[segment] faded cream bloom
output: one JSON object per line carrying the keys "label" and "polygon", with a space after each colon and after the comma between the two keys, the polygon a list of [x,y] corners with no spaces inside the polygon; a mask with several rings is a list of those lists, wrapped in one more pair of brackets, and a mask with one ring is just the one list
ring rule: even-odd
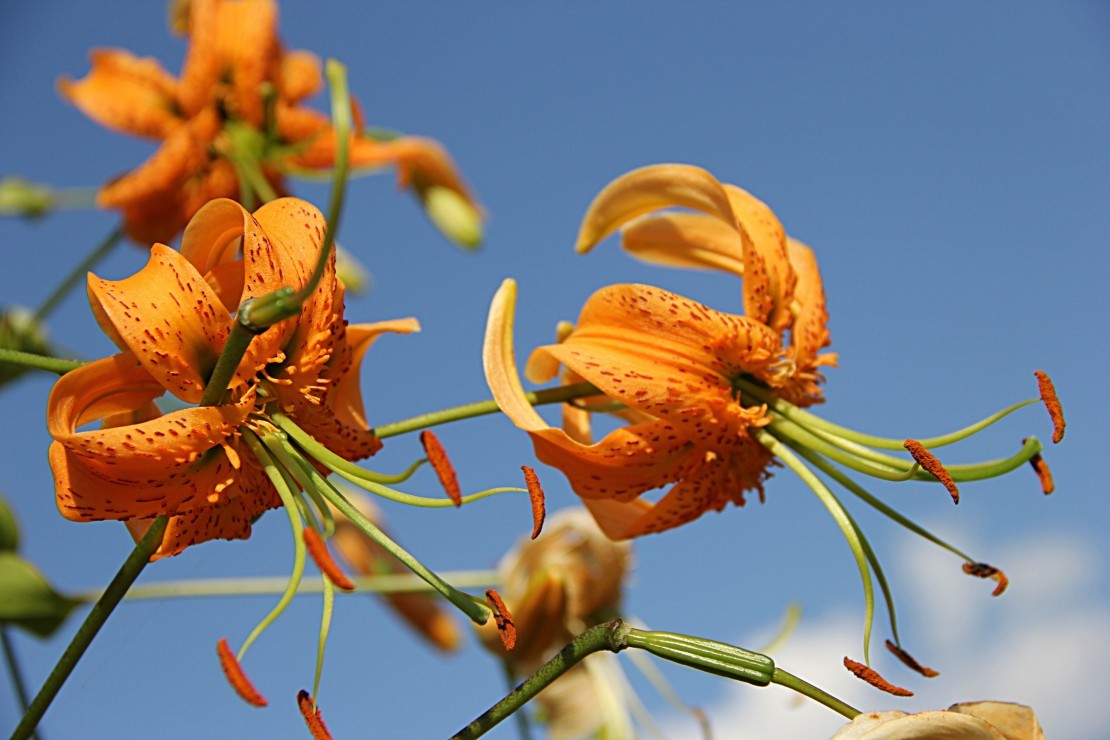
{"label": "faded cream bloom", "polygon": [[900,711],[886,711],[861,714],[835,734],[831,740],[900,740],[904,739],[941,740],[1044,740],[1044,734],[1031,708],[1020,704],[990,701],[981,701],[955,704],[943,711],[929,711],[910,715]]}
{"label": "faded cream bloom", "polygon": [[[632,565],[631,545],[607,539],[585,509],[564,510],[549,518],[541,535],[536,540],[524,539],[502,559],[499,568],[503,599],[508,605],[517,629],[517,646],[506,654],[497,631],[488,624],[478,629],[485,647],[504,659],[517,677],[528,676],[585,629],[618,616],[623,582]],[[614,654],[594,653],[535,697],[550,738],[595,737],[631,737],[633,725],[626,709],[629,688]]]}

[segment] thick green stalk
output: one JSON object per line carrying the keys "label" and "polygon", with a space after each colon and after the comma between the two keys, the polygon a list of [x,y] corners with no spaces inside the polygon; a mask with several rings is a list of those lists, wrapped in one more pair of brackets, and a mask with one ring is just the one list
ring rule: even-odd
{"label": "thick green stalk", "polygon": [[[381,439],[427,428],[451,422],[500,412],[497,402],[491,399],[450,408],[375,427],[372,431]],[[524,394],[526,398],[533,406],[564,402],[599,394],[598,389],[589,383],[579,383]]]}
{"label": "thick green stalk", "polygon": [[504,698],[464,728],[452,736],[453,740],[469,740],[480,737],[516,711],[545,688],[591,653],[607,650],[617,653],[627,647],[626,638],[631,629],[619,619],[586,630]]}
{"label": "thick green stalk", "polygon": [[106,257],[119,242],[123,235],[123,226],[117,226],[86,258],[75,267],[40,306],[34,315],[34,323],[42,322],[64,299],[71,291],[102,259]]}
{"label": "thick green stalk", "polygon": [[12,740],[26,740],[35,730],[49,706],[84,653],[120,601],[148,563],[151,557],[161,544],[168,521],[168,516],[160,515],[153,520],[149,529],[135,547],[80,627],[13,733]]}
{"label": "thick green stalk", "polygon": [[807,682],[777,667],[775,667],[772,683],[789,688],[837,712],[850,720],[859,715],[860,711]]}
{"label": "thick green stalk", "polygon": [[41,370],[63,375],[85,364],[85,362],[77,360],[69,360],[8,349],[0,348],[0,363],[11,363],[34,369]]}
{"label": "thick green stalk", "polygon": [[256,334],[241,322],[236,321],[220,354],[206,386],[200,405],[205,406],[211,406],[220,405],[238,366],[250,343]]}

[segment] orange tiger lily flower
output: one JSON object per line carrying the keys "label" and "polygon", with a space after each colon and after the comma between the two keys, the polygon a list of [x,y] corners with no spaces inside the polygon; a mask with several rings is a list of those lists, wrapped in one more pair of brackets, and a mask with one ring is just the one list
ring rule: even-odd
{"label": "orange tiger lily flower", "polygon": [[[381,447],[365,420],[357,372],[366,349],[381,333],[418,331],[415,319],[348,327],[343,317],[343,290],[334,273],[334,251],[319,284],[294,317],[274,325],[253,340],[239,364],[222,403],[162,413],[152,402],[167,391],[184,403],[198,403],[235,319],[231,316],[241,302],[286,287],[305,287],[324,239],[325,219],[312,205],[296,199],[278,199],[251,214],[231,200],[214,201],[200,210],[184,231],[181,253],[156,243],[144,268],[130,278],[113,282],[89,274],[89,303],[102,329],[120,349],[120,354],[87,364],[61,377],[49,396],[47,423],[54,440],[49,453],[60,513],[74,521],[124,520],[138,537],[147,520],[163,513],[171,518],[158,558],[179,553],[190,545],[218,538],[249,538],[253,518],[281,504],[276,491],[242,441],[242,429],[266,429],[268,409],[283,411],[328,448],[350,460],[368,457]],[[101,429],[83,431],[79,428],[99,420]]]}
{"label": "orange tiger lily flower", "polygon": [[[587,300],[575,329],[561,343],[538,348],[530,357],[525,374],[536,383],[554,377],[560,365],[628,408],[630,423],[593,444],[581,423],[573,435],[547,425],[525,400],[516,372],[511,341],[515,285],[508,280],[498,293],[491,310],[485,354],[488,381],[499,405],[514,422],[531,434],[538,459],[562,470],[609,537],[626,538],[666,530],[733,503],[743,506],[747,491],[762,494],[772,456],[748,431],[769,424],[766,406],[743,396],[734,383],[738,377],[750,378],[800,406],[821,402],[820,367],[834,363],[835,356],[817,354],[828,342],[823,288],[811,250],[787,238],[779,222],[765,205],[737,187],[719,184],[706,170],[682,165],[663,165],[634,171],[612,183],[595,199],[584,220],[578,248],[583,252],[627,222],[662,207],[682,206],[702,213],[656,215],[632,223],[625,235],[625,246],[642,258],[674,265],[725,269],[744,276],[743,295],[746,316],[724,313],[666,291],[644,285],[616,285],[601,289]],[[643,492],[675,484],[655,505],[639,498]]]}
{"label": "orange tiger lily flower", "polygon": [[[80,81],[59,80],[60,93],[96,122],[114,130],[162,141],[158,150],[141,166],[101,187],[97,205],[122,211],[128,235],[141,244],[171,241],[205,202],[221,197],[265,201],[285,192],[284,174],[295,169],[327,169],[335,164],[335,132],[328,117],[302,104],[322,87],[319,58],[305,51],[284,51],[277,33],[278,11],[275,0],[194,0],[186,8],[189,47],[179,79],[151,58],[139,58],[122,49],[93,50],[89,75]],[[412,187],[426,204],[448,192],[469,211],[471,232],[446,234],[459,240],[476,239],[481,210],[444,149],[434,140],[406,136],[382,142],[360,132],[351,140],[350,165],[356,169],[397,165],[401,187]],[[364,128],[356,107],[356,132]],[[434,219],[437,208],[428,207]]]}

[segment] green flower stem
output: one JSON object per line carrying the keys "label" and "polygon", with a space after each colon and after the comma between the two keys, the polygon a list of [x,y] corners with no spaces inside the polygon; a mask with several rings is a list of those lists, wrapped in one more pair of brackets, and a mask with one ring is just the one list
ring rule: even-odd
{"label": "green flower stem", "polygon": [[837,712],[850,720],[859,715],[860,711],[807,682],[777,667],[775,667],[772,683],[789,688]]}
{"label": "green flower stem", "polygon": [[707,672],[759,686],[767,686],[771,681],[774,668],[774,661],[766,656],[724,643],[677,633],[631,629],[627,637],[628,646],[645,650],[661,658]]}
{"label": "green flower stem", "polygon": [[901,526],[969,562],[976,562],[959,549],[926,530],[865,490],[840,470],[819,455],[799,446],[791,446],[794,450],[810,463],[817,467],[863,501]]}
{"label": "green flower stem", "polygon": [[631,629],[619,619],[587,629],[504,698],[464,728],[452,736],[453,740],[469,740],[480,737],[516,711],[545,688],[577,664],[589,654],[605,650],[619,652],[629,645],[626,640]]}
{"label": "green flower stem", "polygon": [[75,267],[39,307],[34,315],[34,322],[38,323],[46,319],[81,280],[85,279],[87,273],[109,254],[121,240],[123,235],[123,225],[116,227],[86,258]]}
{"label": "green flower stem", "polygon": [[303,302],[312,294],[323,275],[331,254],[343,207],[348,176],[351,123],[351,103],[347,84],[346,67],[335,59],[328,59],[325,64],[325,76],[328,83],[333,126],[336,138],[336,160],[332,175],[332,186],[328,209],[325,235],[315,268],[307,283],[296,296],[298,302]]}
{"label": "green flower stem", "polygon": [[[450,408],[375,427],[372,431],[381,439],[420,430],[450,422],[496,413],[501,411],[493,399]],[[578,383],[524,394],[526,399],[534,406],[565,402],[571,400],[598,394],[600,391],[590,383]]]}
{"label": "green flower stem", "polygon": [[[829,433],[857,443],[880,449],[895,450],[904,450],[904,439],[889,438],[860,433],[825,420],[774,396],[772,392],[740,377],[734,381],[735,385],[743,391],[751,395],[777,413],[795,422],[817,431]],[[1031,399],[1017,403],[962,429],[944,435],[917,439],[924,446],[930,449],[948,445],[966,438],[992,425],[1006,416],[1030,404],[1036,403],[1041,399]]]}
{"label": "green flower stem", "polygon": [[863,650],[865,663],[869,663],[869,651],[874,609],[874,596],[872,580],[866,554],[858,532],[851,518],[835,496],[814,473],[792,453],[785,443],[764,429],[752,429],[752,436],[762,444],[805,482],[827,509],[842,532],[849,545],[859,570],[865,596],[865,616]]}
{"label": "green flower stem", "polygon": [[161,544],[168,521],[168,516],[160,515],[153,520],[147,532],[136,545],[76,633],[70,643],[12,734],[13,740],[25,740],[33,733],[49,706],[84,653],[105,623],[116,606],[148,563],[151,557]]}
{"label": "green flower stem", "polygon": [[41,370],[63,375],[85,364],[83,361],[62,359],[44,355],[40,355],[14,350],[0,348],[0,363],[11,363],[34,369]]}
{"label": "green flower stem", "polygon": [[237,320],[233,325],[232,329],[219,356],[206,386],[200,405],[205,406],[211,406],[220,405],[242,358],[256,333]]}
{"label": "green flower stem", "polygon": [[[269,596],[283,593],[289,581],[284,577],[245,577],[240,578],[198,579],[160,582],[132,588],[125,596],[125,601],[238,596]],[[356,587],[353,593],[368,594],[425,593],[435,590],[422,579],[412,574],[390,574],[349,578]],[[443,571],[440,576],[461,588],[485,588],[499,585],[499,575],[493,570]],[[297,595],[323,593],[322,583],[306,580],[297,588]],[[97,590],[69,596],[80,602],[95,602],[104,592]]]}
{"label": "green flower stem", "polygon": [[[531,740],[531,728],[528,716],[525,712],[514,712],[519,740]],[[502,666],[504,675],[508,689],[512,691],[515,686],[516,680],[512,665],[506,657],[500,661]]]}
{"label": "green flower stem", "polygon": [[7,624],[0,624],[0,640],[2,644],[5,661],[8,673],[11,678],[21,710],[25,713],[29,706],[29,697],[17,656],[10,638]]}

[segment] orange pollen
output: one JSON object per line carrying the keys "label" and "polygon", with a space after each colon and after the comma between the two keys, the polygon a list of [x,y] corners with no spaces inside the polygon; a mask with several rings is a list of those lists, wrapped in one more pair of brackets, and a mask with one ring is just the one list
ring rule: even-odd
{"label": "orange pollen", "polygon": [[533,520],[533,528],[531,539],[536,539],[541,532],[545,517],[545,496],[538,478],[532,467],[522,465],[522,469],[531,501]]}
{"label": "orange pollen", "polygon": [[217,645],[217,651],[222,669],[231,686],[242,699],[253,706],[260,707],[266,707],[268,702],[255,688],[247,677],[228,644],[226,638],[221,638]]}
{"label": "orange pollen", "polygon": [[845,667],[858,678],[878,689],[896,696],[905,697],[914,696],[913,692],[907,689],[893,685],[873,669],[863,664],[845,657],[843,661]]}
{"label": "orange pollen", "polygon": [[429,462],[435,471],[443,487],[456,507],[462,506],[462,496],[456,472],[447,455],[445,450],[435,434],[429,430],[424,430],[419,437],[426,453]]}
{"label": "orange pollen", "polygon": [[300,690],[297,696],[297,700],[299,708],[312,735],[315,740],[331,740],[332,736],[322,719],[321,713],[310,694],[304,690]]}
{"label": "orange pollen", "polygon": [[887,639],[885,643],[888,650],[900,660],[904,664],[911,669],[929,678],[938,676],[940,672],[922,665],[907,652]]}
{"label": "orange pollen", "polygon": [[[1047,462],[1043,458],[1040,453],[1037,453],[1030,458],[1029,463],[1033,468],[1040,482],[1044,494],[1047,495],[1053,493],[1055,489],[1053,478]],[[1023,439],[1023,444],[1027,441]]]}
{"label": "orange pollen", "polygon": [[1058,443],[1063,439],[1066,425],[1063,414],[1062,407],[1052,382],[1048,375],[1042,371],[1038,370],[1034,372],[1037,379],[1040,396],[1050,415],[1054,428],[1052,439],[1054,443]]}
{"label": "orange pollen", "polygon": [[513,650],[516,643],[517,631],[511,615],[507,607],[497,591],[490,589],[485,592],[487,602],[491,607],[502,642],[507,651]]}
{"label": "orange pollen", "polygon": [[918,464],[943,484],[950,494],[955,504],[959,504],[959,491],[953,479],[941,462],[918,441],[911,439],[906,439],[903,445],[910,453]]}
{"label": "orange pollen", "polygon": [[982,578],[990,578],[997,581],[997,585],[991,595],[996,597],[1002,594],[1008,586],[1008,579],[1003,571],[986,563],[976,563],[968,562],[963,564],[962,569],[966,574]]}
{"label": "orange pollen", "polygon": [[331,557],[326,545],[319,533],[313,527],[305,527],[302,531],[302,536],[308,552],[320,571],[338,588],[344,591],[355,591],[355,586]]}

